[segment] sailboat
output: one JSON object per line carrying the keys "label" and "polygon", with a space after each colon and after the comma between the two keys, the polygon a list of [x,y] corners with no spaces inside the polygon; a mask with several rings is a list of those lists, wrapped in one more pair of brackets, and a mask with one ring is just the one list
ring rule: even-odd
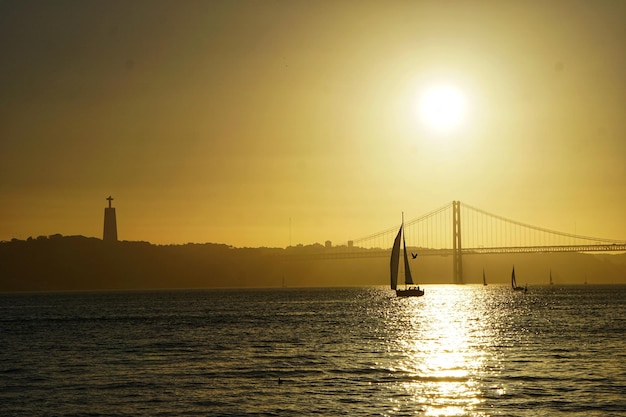
{"label": "sailboat", "polygon": [[[410,272],[409,259],[407,256],[406,244],[403,232],[404,226],[404,216],[402,216],[402,223],[395,239],[391,254],[390,263],[390,283],[391,289],[395,290],[398,297],[424,296],[424,290],[417,287],[410,287],[416,283],[414,283]],[[397,289],[400,259],[400,249],[401,239],[403,247],[404,267],[405,289]]]}
{"label": "sailboat", "polygon": [[551,270],[550,270],[549,285],[553,285],[553,280]]}
{"label": "sailboat", "polygon": [[514,266],[513,267],[511,279],[511,284],[514,291],[527,291],[527,288],[525,287],[517,286]]}
{"label": "sailboat", "polygon": [[483,285],[486,286],[487,284],[485,274],[484,268],[483,270]]}

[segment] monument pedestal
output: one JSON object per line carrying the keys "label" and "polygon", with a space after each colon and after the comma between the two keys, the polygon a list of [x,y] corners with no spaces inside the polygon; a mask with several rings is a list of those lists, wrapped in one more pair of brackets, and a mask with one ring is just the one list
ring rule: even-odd
{"label": "monument pedestal", "polygon": [[111,207],[111,202],[113,198],[109,196],[107,199],[109,202],[109,207],[105,208],[103,240],[107,242],[114,242],[118,241],[117,236],[116,215],[115,208]]}

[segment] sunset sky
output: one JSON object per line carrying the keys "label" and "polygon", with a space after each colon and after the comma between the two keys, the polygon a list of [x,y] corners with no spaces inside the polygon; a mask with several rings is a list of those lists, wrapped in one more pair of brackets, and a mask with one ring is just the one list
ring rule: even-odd
{"label": "sunset sky", "polygon": [[[626,1],[220,1],[0,0],[0,240],[55,234],[101,237],[106,196],[113,195],[120,239],[159,243],[214,242],[242,246],[273,246],[330,241],[340,244],[398,224],[402,210],[410,219],[456,200],[508,218],[551,229],[590,236],[626,240]],[[437,130],[418,111],[425,93],[437,87],[448,88],[460,97],[460,120]]]}

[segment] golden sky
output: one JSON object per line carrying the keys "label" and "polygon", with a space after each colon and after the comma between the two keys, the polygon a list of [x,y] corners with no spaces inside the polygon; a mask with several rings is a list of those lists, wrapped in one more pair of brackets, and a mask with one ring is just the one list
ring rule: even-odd
{"label": "golden sky", "polygon": [[[546,228],[604,238],[626,239],[626,2],[620,1],[186,1],[33,1],[0,1],[0,240],[55,234],[101,237],[105,197],[113,195],[120,239],[161,243],[213,242],[244,246],[276,246],[332,240],[336,245],[398,224],[402,210],[411,219],[456,199],[499,215]],[[425,90],[439,84],[451,85],[464,96],[465,112],[462,123],[444,133],[428,128],[418,116],[418,101]]]}

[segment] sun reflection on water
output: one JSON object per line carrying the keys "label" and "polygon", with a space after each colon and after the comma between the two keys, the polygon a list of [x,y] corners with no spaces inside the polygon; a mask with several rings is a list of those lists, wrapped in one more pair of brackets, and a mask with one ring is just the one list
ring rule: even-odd
{"label": "sun reflection on water", "polygon": [[414,401],[422,405],[424,415],[437,416],[482,415],[477,409],[484,400],[478,381],[479,377],[484,371],[488,353],[487,347],[493,345],[494,336],[492,327],[487,319],[488,313],[485,303],[481,299],[481,293],[476,286],[438,286],[430,290],[424,298],[413,298],[398,300],[400,315],[397,326],[398,334],[397,347],[400,358],[397,370],[407,376],[401,380],[407,394]]}

